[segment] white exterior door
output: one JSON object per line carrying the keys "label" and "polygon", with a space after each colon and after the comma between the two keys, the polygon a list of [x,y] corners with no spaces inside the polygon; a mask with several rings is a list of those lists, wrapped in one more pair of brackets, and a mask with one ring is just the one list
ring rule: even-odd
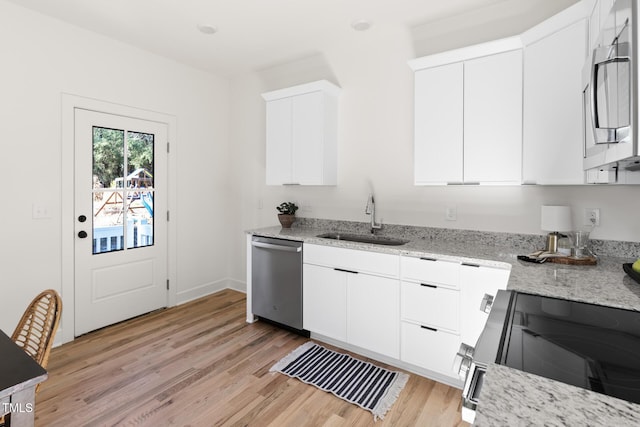
{"label": "white exterior door", "polygon": [[75,168],[74,185],[75,225],[74,270],[75,292],[75,336],[166,306],[168,293],[167,288],[167,124],[85,110],[76,108],[74,112],[74,130]]}

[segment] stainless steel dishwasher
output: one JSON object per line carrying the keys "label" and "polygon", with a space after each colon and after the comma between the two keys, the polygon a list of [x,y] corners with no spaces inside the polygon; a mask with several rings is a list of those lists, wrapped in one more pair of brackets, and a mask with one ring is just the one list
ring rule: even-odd
{"label": "stainless steel dishwasher", "polygon": [[303,331],[302,264],[302,242],[255,236],[252,239],[252,310],[255,315],[264,320],[268,320],[300,334],[308,336],[308,331]]}

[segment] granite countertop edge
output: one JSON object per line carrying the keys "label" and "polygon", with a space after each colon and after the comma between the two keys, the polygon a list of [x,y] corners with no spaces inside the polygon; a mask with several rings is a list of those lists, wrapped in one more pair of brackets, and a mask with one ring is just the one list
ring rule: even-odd
{"label": "granite countertop edge", "polygon": [[[320,238],[316,236],[326,232],[328,228],[308,227],[295,227],[288,229],[275,226],[245,231],[250,235],[295,240],[328,246],[409,256],[428,256],[511,270],[507,289],[553,297],[640,311],[640,285],[627,276],[622,269],[622,263],[633,262],[633,257],[600,256],[596,266],[574,266],[558,264],[533,264],[517,260],[517,255],[528,253],[520,247],[500,246],[479,242],[459,240],[449,241],[445,238],[437,241],[416,236],[403,246],[386,246]],[[474,425],[481,426],[545,425],[549,426],[574,425],[640,425],[640,405],[523,372],[504,366],[492,364],[487,370]]]}

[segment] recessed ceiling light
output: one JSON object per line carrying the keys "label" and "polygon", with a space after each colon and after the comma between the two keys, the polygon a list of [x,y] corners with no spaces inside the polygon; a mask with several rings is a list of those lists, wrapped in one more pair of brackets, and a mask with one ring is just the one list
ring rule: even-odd
{"label": "recessed ceiling light", "polygon": [[218,31],[216,27],[212,25],[206,24],[198,24],[197,27],[199,31],[205,34],[213,34],[217,32]]}
{"label": "recessed ceiling light", "polygon": [[354,30],[359,31],[364,31],[368,30],[371,27],[372,23],[366,20],[356,20],[351,23],[351,26]]}

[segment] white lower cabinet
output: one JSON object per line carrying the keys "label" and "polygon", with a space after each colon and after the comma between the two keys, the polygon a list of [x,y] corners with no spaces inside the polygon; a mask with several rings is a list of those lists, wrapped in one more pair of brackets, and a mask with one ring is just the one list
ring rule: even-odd
{"label": "white lower cabinet", "polygon": [[499,289],[506,289],[507,284],[510,273],[510,270],[498,268],[462,264],[460,271],[460,284],[461,288],[460,309],[461,314],[460,333],[460,337],[462,342],[474,347],[483,329],[488,317],[487,313],[481,310],[481,306],[483,302],[483,298],[487,295],[493,298]]}
{"label": "white lower cabinet", "polygon": [[453,362],[461,342],[474,345],[486,322],[487,314],[479,309],[485,294],[495,296],[497,290],[506,288],[509,275],[508,269],[470,264],[449,259],[420,258],[309,244],[305,244],[303,251],[303,327],[313,333],[340,342],[365,350],[397,360],[408,369],[414,366],[416,372],[432,372],[435,379],[451,384],[459,384],[459,378],[453,370]]}
{"label": "white lower cabinet", "polygon": [[460,262],[430,258],[401,257],[401,357],[402,361],[456,380],[452,368],[454,359],[460,344],[459,328],[460,324]]}
{"label": "white lower cabinet", "polygon": [[403,321],[401,324],[401,360],[410,364],[451,377],[455,377],[452,368],[455,355],[459,347],[460,339],[457,334],[442,331],[423,325],[416,324]]}
{"label": "white lower cabinet", "polygon": [[304,329],[341,341],[346,341],[347,331],[346,325],[347,307],[347,277],[345,273],[329,268],[307,264],[303,264],[303,325]]}
{"label": "white lower cabinet", "polygon": [[347,295],[347,341],[351,344],[397,359],[400,355],[399,340],[399,280],[362,274],[350,274],[348,278]]}
{"label": "white lower cabinet", "polygon": [[303,327],[311,332],[341,341],[367,350],[398,359],[400,351],[399,346],[399,257],[395,255],[308,244],[304,246],[303,283]]}
{"label": "white lower cabinet", "polygon": [[440,329],[445,329],[451,332],[457,333],[459,326],[459,291],[433,285],[403,281],[401,291],[402,295],[401,304],[402,318],[408,320]]}

